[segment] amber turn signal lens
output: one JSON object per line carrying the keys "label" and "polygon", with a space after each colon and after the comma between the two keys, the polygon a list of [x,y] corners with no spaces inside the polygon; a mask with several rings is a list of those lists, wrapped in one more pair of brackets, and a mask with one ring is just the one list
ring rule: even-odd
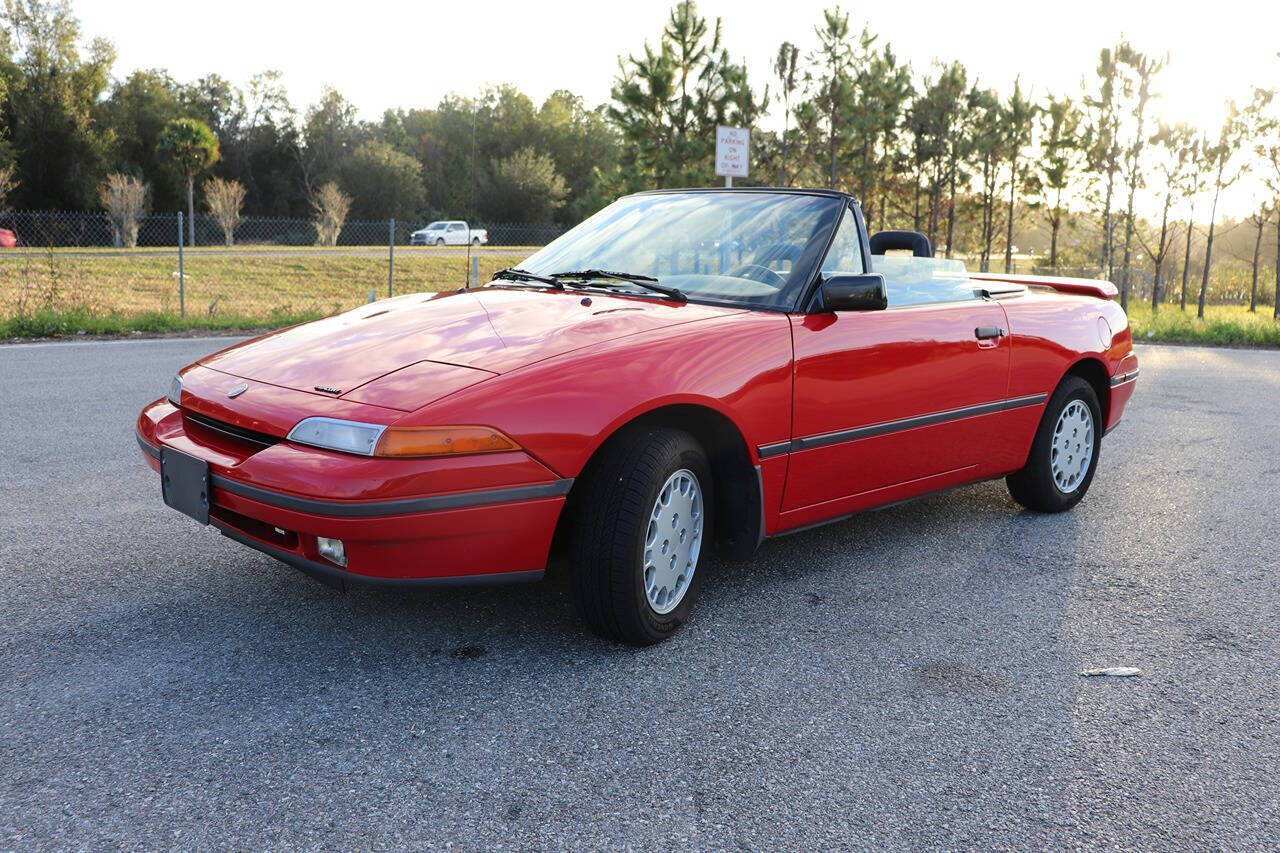
{"label": "amber turn signal lens", "polygon": [[517,450],[521,447],[506,435],[489,427],[477,426],[448,426],[444,427],[390,427],[384,431],[374,452],[374,456],[420,457],[473,454]]}

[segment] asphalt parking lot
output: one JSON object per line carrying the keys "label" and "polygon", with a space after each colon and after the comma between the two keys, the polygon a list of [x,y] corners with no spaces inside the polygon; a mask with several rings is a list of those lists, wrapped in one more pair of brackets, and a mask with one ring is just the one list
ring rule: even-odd
{"label": "asphalt parking lot", "polygon": [[[1093,491],[1074,512],[1049,518],[1018,511],[1001,483],[982,484],[767,543],[750,564],[712,564],[692,624],[672,641],[646,651],[613,646],[586,634],[573,615],[564,580],[524,587],[397,592],[364,589],[343,596],[166,508],[132,435],[136,411],[164,391],[174,370],[228,339],[0,345],[0,843],[4,848],[403,847],[748,848],[1061,846],[1276,848],[1280,834],[1280,352],[1142,347],[1142,377],[1125,423],[1106,440]],[[1081,668],[1115,664],[1141,667],[1140,679],[1084,679]]]}

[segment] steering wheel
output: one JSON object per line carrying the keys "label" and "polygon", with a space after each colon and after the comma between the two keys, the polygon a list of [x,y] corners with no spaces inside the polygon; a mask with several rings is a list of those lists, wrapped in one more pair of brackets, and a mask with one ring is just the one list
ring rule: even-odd
{"label": "steering wheel", "polygon": [[[787,280],[774,270],[756,263],[746,263],[728,272],[727,275],[755,281],[779,289],[785,286]],[[758,274],[763,273],[765,278]]]}

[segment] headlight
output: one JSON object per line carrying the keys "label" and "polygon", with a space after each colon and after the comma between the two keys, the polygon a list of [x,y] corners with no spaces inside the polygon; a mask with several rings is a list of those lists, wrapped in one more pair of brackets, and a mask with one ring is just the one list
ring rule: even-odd
{"label": "headlight", "polygon": [[322,417],[311,417],[301,421],[291,430],[287,437],[289,441],[335,450],[369,456],[373,456],[375,446],[386,427],[381,425]]}
{"label": "headlight", "polygon": [[177,408],[181,406],[180,400],[183,387],[183,381],[180,375],[175,375],[171,382],[167,397],[168,401]]}
{"label": "headlight", "polygon": [[394,427],[322,417],[313,417],[302,420],[289,432],[288,440],[313,446],[368,456],[391,457],[428,457],[477,454],[518,450],[520,445],[500,431],[484,426]]}

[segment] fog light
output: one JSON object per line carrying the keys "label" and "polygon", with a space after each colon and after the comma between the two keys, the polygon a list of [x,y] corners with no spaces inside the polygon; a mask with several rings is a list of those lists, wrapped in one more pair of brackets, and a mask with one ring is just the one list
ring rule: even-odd
{"label": "fog light", "polygon": [[347,564],[343,542],[341,540],[322,537],[317,537],[317,547],[320,555],[334,564],[345,567]]}

